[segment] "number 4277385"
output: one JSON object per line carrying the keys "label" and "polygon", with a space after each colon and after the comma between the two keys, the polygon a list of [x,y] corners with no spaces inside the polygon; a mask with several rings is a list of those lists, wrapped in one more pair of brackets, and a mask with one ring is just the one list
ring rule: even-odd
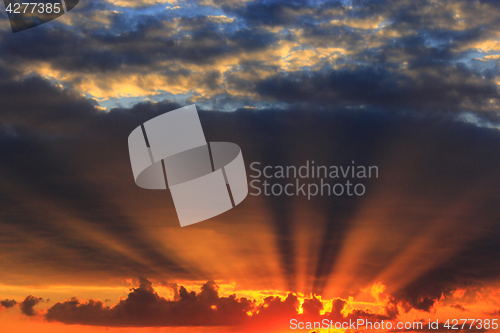
{"label": "number 4277385", "polygon": [[60,13],[62,9],[61,7],[61,3],[9,3],[6,8],[6,12],[11,13],[15,13],[15,14],[19,13],[38,14],[50,14],[54,13],[56,14]]}
{"label": "number 4277385", "polygon": [[469,329],[498,329],[499,325],[498,324],[498,319],[452,319],[448,319],[443,326],[448,329],[454,329],[458,330]]}

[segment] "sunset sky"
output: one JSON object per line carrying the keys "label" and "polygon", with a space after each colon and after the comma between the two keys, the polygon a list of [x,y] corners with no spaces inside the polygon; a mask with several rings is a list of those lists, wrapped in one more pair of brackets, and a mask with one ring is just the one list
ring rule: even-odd
{"label": "sunset sky", "polygon": [[[439,333],[447,319],[500,319],[500,5],[499,1],[375,1],[81,0],[76,7],[56,20],[13,34],[4,6],[0,3],[0,333],[125,332],[155,333],[218,332],[291,332],[289,319],[346,321],[359,319],[396,322],[440,321]],[[143,190],[134,183],[126,140],[133,129],[160,114],[195,103],[207,141],[227,141],[240,145],[248,175],[252,175],[249,164],[303,166],[308,160],[320,165],[377,165],[379,176],[363,180],[365,196],[249,196],[234,209],[203,222],[181,228],[169,191]],[[481,332],[496,330],[477,327],[466,331]]]}

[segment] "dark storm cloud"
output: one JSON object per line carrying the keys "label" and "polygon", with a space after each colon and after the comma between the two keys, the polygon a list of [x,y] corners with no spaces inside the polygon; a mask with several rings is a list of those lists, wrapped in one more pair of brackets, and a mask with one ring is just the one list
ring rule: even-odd
{"label": "dark storm cloud", "polygon": [[[1,170],[4,175],[0,181],[4,190],[2,194],[2,226],[28,235],[35,234],[50,241],[52,245],[26,254],[25,263],[49,260],[59,261],[67,270],[82,269],[82,264],[75,261],[68,253],[81,258],[92,258],[87,268],[104,269],[112,264],[119,271],[136,270],[144,273],[161,270],[190,275],[188,271],[163,252],[159,251],[151,241],[147,239],[133,219],[125,214],[122,208],[108,199],[97,183],[85,181],[86,177],[94,178],[91,174],[104,171],[95,170],[89,173],[98,160],[105,163],[114,154],[122,155],[128,165],[126,146],[114,145],[112,137],[118,133],[125,138],[134,127],[133,123],[145,115],[128,116],[116,118],[114,113],[109,113],[103,118],[94,107],[95,103],[78,95],[73,91],[57,88],[37,76],[19,81],[5,75],[0,84],[6,88],[1,91],[4,106],[0,112],[2,124],[0,131],[0,148],[2,152]],[[82,220],[105,237],[112,237],[126,243],[135,253],[148,259],[156,267],[148,266],[144,261],[134,260],[115,250],[107,250],[95,240],[89,243],[61,226],[62,219],[43,203],[47,199],[74,218]],[[120,173],[116,166],[112,166],[110,177]],[[17,239],[16,233],[10,233],[9,243]],[[24,207],[21,217],[18,213],[18,207]],[[23,245],[27,239],[16,240]],[[178,107],[174,105],[161,104],[167,107]],[[55,250],[61,247],[69,252]]]}
{"label": "dark storm cloud", "polygon": [[[434,268],[419,276],[411,283],[396,293],[400,301],[422,310],[429,310],[442,293],[482,281],[493,281],[499,275],[496,239],[500,232],[496,224],[498,213],[495,204],[498,194],[498,168],[500,161],[493,152],[500,148],[500,138],[496,129],[481,128],[459,121],[453,115],[443,114],[438,116],[407,113],[339,110],[335,112],[290,111],[286,112],[261,111],[257,112],[239,111],[233,114],[202,115],[205,122],[206,134],[222,140],[224,134],[217,131],[210,118],[222,127],[231,119],[233,142],[237,142],[245,152],[245,158],[271,165],[300,165],[306,160],[314,160],[318,164],[349,164],[353,159],[363,165],[380,165],[381,179],[374,182],[372,190],[366,198],[317,198],[311,203],[315,211],[323,213],[325,217],[318,261],[313,271],[315,292],[322,293],[326,282],[329,278],[348,230],[352,227],[353,220],[368,198],[377,199],[376,187],[387,188],[389,195],[378,205],[387,206],[389,217],[382,227],[388,235],[372,236],[380,242],[371,248],[368,257],[362,259],[361,267],[351,287],[360,286],[371,281],[410,243],[425,235],[425,230],[432,227],[440,217],[456,210],[448,207],[468,196],[474,197],[465,210],[454,217],[446,218],[442,233],[450,239],[464,239],[451,256]],[[313,228],[320,227],[312,221],[294,221],[289,213],[297,205],[297,200],[268,197],[270,211],[275,212],[273,221],[285,276],[294,275],[294,237],[290,232],[301,222]],[[428,251],[447,251],[451,244],[441,244],[438,236]],[[398,230],[399,237],[388,250],[384,250],[393,230]],[[403,200],[402,206],[390,207],[398,198]]]}
{"label": "dark storm cloud", "polygon": [[[302,319],[321,318],[319,311],[324,307],[318,299],[314,298],[304,300],[304,314],[298,312],[300,304],[296,295],[290,293],[284,298],[273,296],[266,297],[261,303],[243,297],[239,298],[234,294],[227,297],[221,297],[218,291],[219,287],[212,281],[205,283],[199,292],[188,291],[182,286],[175,290],[177,296],[172,301],[158,295],[151,282],[142,277],[139,288],[133,288],[127,297],[114,306],[110,307],[98,300],[90,300],[86,302],[82,302],[76,298],[57,303],[49,309],[45,315],[46,320],[70,324],[122,327],[190,326],[215,326],[256,325],[283,319],[296,318]],[[341,313],[347,302],[340,299],[332,300],[332,311],[325,313],[324,318],[339,320],[355,321],[360,318],[376,321],[391,319],[388,317],[357,309],[345,316]]]}
{"label": "dark storm cloud", "polygon": [[[497,70],[487,69],[477,58],[472,70],[470,60],[478,57],[477,49],[465,50],[475,43],[494,40],[500,23],[494,16],[484,17],[480,12],[488,10],[493,13],[498,11],[498,7],[490,2],[476,2],[456,1],[445,4],[428,1],[417,2],[405,1],[384,1],[374,2],[354,1],[347,4],[338,4],[327,8],[323,5],[315,7],[308,3],[298,5],[301,10],[321,19],[317,24],[306,24],[307,20],[300,15],[301,11],[295,5],[276,2],[266,2],[250,3],[240,11],[243,18],[255,23],[294,26],[303,28],[303,43],[323,47],[342,47],[350,51],[351,55],[340,58],[335,70],[326,68],[316,71],[309,69],[295,72],[285,71],[255,83],[255,90],[265,98],[271,98],[274,102],[303,103],[316,106],[339,105],[399,108],[434,111],[491,110],[491,98],[497,105],[499,95],[495,78]],[[377,22],[381,16],[384,26],[383,30],[365,27],[360,20]],[[385,39],[377,34],[386,31],[395,31],[399,36]],[[328,24],[324,16],[337,20],[338,24]]]}
{"label": "dark storm cloud", "polygon": [[5,308],[9,308],[14,307],[17,303],[17,301],[13,300],[6,299],[2,301],[0,301],[0,306],[4,307]]}
{"label": "dark storm cloud", "polygon": [[4,67],[0,67],[0,98],[2,101],[2,108],[1,112],[2,122],[18,124],[29,126],[42,127],[46,125],[52,129],[65,130],[57,125],[64,124],[68,122],[75,123],[82,120],[96,112],[95,106],[98,104],[93,100],[84,98],[79,94],[74,91],[61,89],[36,75],[28,77],[22,79],[18,79],[18,74],[9,70]]}
{"label": "dark storm cloud", "polygon": [[[300,23],[304,16],[300,14],[301,10],[308,8],[312,8],[306,2],[300,1],[290,1],[286,2],[276,1],[260,1],[256,2],[249,2],[243,7],[235,10],[237,15],[252,24],[258,25],[260,24],[272,26],[279,25],[291,25]],[[312,18],[312,14],[308,17]]]}
{"label": "dark storm cloud", "polygon": [[[148,87],[146,94],[170,90],[172,82],[192,78],[186,91],[204,90],[216,91],[215,104],[224,109],[234,109],[239,105],[259,105],[263,102],[274,103],[346,104],[360,107],[371,106],[412,107],[434,111],[464,109],[472,111],[495,111],[498,104],[497,79],[499,72],[495,60],[486,60],[485,55],[496,55],[500,49],[496,44],[500,9],[494,2],[480,1],[419,2],[403,1],[303,2],[253,1],[243,4],[216,2],[223,7],[217,8],[188,2],[189,10],[181,6],[174,8],[152,8],[148,14],[121,7],[102,1],[80,3],[71,13],[71,26],[56,21],[25,32],[20,36],[5,31],[0,42],[1,58],[12,66],[37,72],[40,62],[51,67],[74,75],[59,75],[57,79],[66,84],[79,87],[89,74],[104,75],[94,79],[99,88],[109,91],[113,82],[120,79],[145,89],[140,78],[154,73],[170,82]],[[304,64],[291,67],[286,62],[298,50],[318,51],[317,56],[302,56]],[[323,55],[321,48],[339,49],[334,57]],[[219,63],[232,63],[224,71],[214,70],[213,66]],[[257,54],[257,61],[248,61],[246,54]],[[216,85],[211,78],[216,72],[220,76]],[[210,95],[198,99],[210,104]],[[119,76],[125,73],[132,74],[127,80]],[[288,86],[296,95],[287,94]],[[250,97],[260,93],[260,98]]]}
{"label": "dark storm cloud", "polygon": [[[296,227],[301,224],[322,230],[322,238],[314,240],[320,252],[311,255],[308,270],[311,291],[321,294],[328,282],[347,235],[364,203],[378,197],[378,189],[386,195],[380,205],[387,205],[398,198],[407,204],[387,208],[391,219],[381,226],[388,234],[373,235],[375,243],[392,244],[389,248],[374,246],[360,265],[358,274],[351,278],[350,292],[375,279],[407,245],[415,241],[458,201],[469,194],[473,199],[465,211],[450,219],[443,228],[458,246],[436,266],[423,272],[394,292],[397,302],[428,311],[440,296],[457,288],[493,280],[499,275],[500,261],[497,238],[500,234],[496,205],[500,160],[494,152],[500,150],[500,137],[496,129],[482,128],[464,122],[449,114],[438,115],[381,111],[338,109],[334,111],[275,110],[223,112],[199,112],[208,141],[230,141],[241,145],[246,160],[272,165],[301,165],[307,160],[326,165],[349,165],[353,159],[360,165],[380,165],[380,179],[367,182],[367,197],[319,197],[314,199],[261,197],[272,216],[270,220],[284,277],[290,290],[295,290],[297,277]],[[126,143],[129,132],[146,120],[180,106],[174,103],[143,103],[130,108],[114,109],[108,113],[97,112],[92,102],[69,90],[56,88],[38,77],[17,81],[14,76],[4,75],[3,86],[21,87],[29,97],[24,102],[15,89],[2,97],[6,106],[0,112],[2,127],[1,139],[2,227],[11,232],[9,238],[1,237],[2,247],[28,243],[26,235],[49,242],[51,246],[38,246],[29,251],[23,246],[13,253],[19,264],[46,263],[53,269],[75,274],[83,270],[128,276],[131,271],[142,274],[192,277],[209,276],[211,272],[200,272],[189,263],[182,263],[173,252],[152,241],[132,215],[153,209],[161,210],[165,225],[178,227],[170,197],[136,188],[131,175]],[[76,232],[67,218],[76,219],[107,237],[111,237],[138,256],[134,258]],[[323,216],[321,221],[297,221],[293,212],[297,204],[304,204]],[[440,251],[441,245],[437,240],[428,251]],[[24,110],[15,111],[17,103],[26,103]],[[391,239],[391,230],[398,230],[398,240]],[[250,197],[246,200],[251,204],[255,198]]]}
{"label": "dark storm cloud", "polygon": [[[138,17],[133,30],[122,31],[129,26],[129,19],[125,16],[113,17],[112,22],[116,26],[107,31],[77,31],[60,26],[36,28],[25,32],[22,38],[18,38],[14,35],[5,33],[1,44],[2,58],[12,63],[23,63],[31,61],[48,61],[56,68],[68,71],[105,72],[112,73],[119,70],[123,70],[125,66],[137,66],[142,72],[160,67],[160,63],[167,60],[179,60],[186,63],[205,64],[213,63],[216,59],[233,54],[265,48],[275,41],[274,35],[264,30],[254,29],[241,29],[233,32],[228,23],[218,22],[203,16],[181,18],[175,21],[171,18],[160,15],[159,17],[149,16]],[[118,34],[113,33],[115,28],[122,32]]]}
{"label": "dark storm cloud", "polygon": [[46,315],[47,320],[61,322],[67,324],[76,324],[106,326],[121,326],[125,327],[136,326],[212,326],[240,324],[247,319],[247,312],[253,309],[255,303],[245,298],[238,298],[234,295],[227,297],[219,297],[218,292],[218,286],[213,282],[206,282],[199,293],[188,292],[182,285],[178,291],[179,300],[170,301],[158,295],[153,288],[151,282],[145,279],[141,279],[139,288],[132,289],[128,297],[111,308],[106,306],[100,301],[91,300],[84,303],[75,298],[61,303],[57,303],[49,309]]}
{"label": "dark storm cloud", "polygon": [[[28,189],[33,195],[55,202],[69,212],[75,218],[83,219],[105,234],[119,238],[135,251],[142,254],[166,271],[173,270],[183,274],[187,271],[152,247],[151,241],[145,240],[138,229],[134,221],[123,213],[121,208],[107,199],[94,184],[83,182],[78,178],[83,177],[85,166],[80,164],[80,171],[71,166],[73,162],[61,157],[68,154],[69,147],[81,144],[70,139],[67,146],[60,141],[58,147],[53,146],[54,138],[47,139],[42,136],[23,134],[20,130],[13,135],[5,131],[0,144],[3,154],[2,171],[9,174],[10,181],[14,180],[20,187]],[[75,251],[80,255],[95,258],[94,263],[103,268],[116,260],[122,264],[129,264],[141,270],[148,269],[143,263],[132,263],[125,257],[116,253],[110,253],[108,258],[103,257],[100,247],[71,239],[65,229],[58,228],[57,219],[50,212],[28,208],[24,213],[24,221],[20,221],[20,216],[10,214],[9,206],[13,204],[29,207],[23,194],[11,189],[9,196],[9,200],[2,203],[5,208],[5,218],[4,223],[10,223],[17,227],[24,224],[30,227],[28,232],[39,233],[45,236],[64,248]],[[32,253],[33,257],[43,258],[47,253],[41,252]],[[68,263],[67,268],[79,269],[79,263]],[[58,260],[59,255],[56,251],[52,260]],[[7,189],[8,183],[2,182]],[[24,159],[29,155],[29,162]]]}
{"label": "dark storm cloud", "polygon": [[21,310],[21,312],[27,316],[35,316],[36,313],[34,309],[35,306],[44,301],[42,298],[37,297],[30,295],[25,298],[23,302],[19,303],[19,306]]}
{"label": "dark storm cloud", "polygon": [[351,70],[332,70],[325,73],[315,73],[303,72],[283,74],[268,78],[257,84],[256,89],[261,95],[272,98],[277,101],[292,103],[305,103],[317,106],[361,106],[421,110],[444,111],[460,111],[464,109],[481,110],[482,106],[487,105],[490,99],[498,99],[500,95],[495,82],[467,69],[463,66],[454,66],[430,72],[417,73],[415,77],[387,70],[383,68],[361,67]]}

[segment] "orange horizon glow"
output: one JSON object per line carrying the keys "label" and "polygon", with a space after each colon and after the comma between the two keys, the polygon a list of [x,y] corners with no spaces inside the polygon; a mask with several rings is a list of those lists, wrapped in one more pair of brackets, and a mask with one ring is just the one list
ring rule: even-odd
{"label": "orange horizon glow", "polygon": [[[44,317],[50,307],[57,302],[64,301],[61,296],[68,293],[85,292],[96,295],[109,296],[115,299],[122,299],[128,291],[121,286],[109,287],[87,286],[50,286],[29,288],[12,286],[0,285],[0,299],[14,297],[21,291],[38,291],[40,295],[47,297],[51,295],[56,298],[39,304],[36,308],[36,315],[32,317],[27,317],[21,314],[18,309],[4,309],[0,311],[0,320],[2,324],[2,328],[9,332],[20,333],[35,330],[42,333],[49,332],[65,332],[69,329],[74,333],[87,332],[109,332],[113,333],[144,332],[208,332],[250,332],[254,331],[275,333],[284,332],[289,332],[288,321],[295,316],[282,316],[278,314],[274,317],[237,326],[213,327],[120,327],[77,325],[68,325],[57,322],[48,322]],[[405,310],[403,304],[397,304],[399,314],[394,318],[388,320],[394,323],[403,322],[433,321],[437,319],[442,323],[449,319],[467,317],[479,319],[500,318],[496,307],[500,302],[500,285],[493,285],[475,291],[475,299],[468,299],[465,295],[472,290],[462,289],[457,289],[452,294],[442,297],[433,307],[430,312],[420,311],[415,309]],[[358,310],[377,315],[385,316],[387,304],[392,300],[392,296],[387,293],[388,288],[383,284],[379,282],[359,291],[358,296],[345,299],[336,298],[346,303],[341,311],[342,317],[336,319],[339,321],[346,320]],[[298,321],[320,321],[332,311],[332,302],[336,299],[325,299],[317,295],[306,295],[299,293],[294,293],[298,300],[297,315]],[[227,297],[236,293],[237,298],[245,297],[254,300],[257,308],[263,305],[265,298],[271,296],[284,300],[290,292],[274,290],[238,290],[236,282],[230,283],[218,283],[219,297]],[[314,297],[319,300],[323,307],[320,312],[320,317],[314,316],[304,316],[303,304],[305,300],[309,300]],[[155,283],[154,288],[159,295],[168,299],[173,300],[173,290],[160,283]],[[199,291],[200,282],[191,282],[189,290]],[[259,315],[259,310],[247,313],[249,318]],[[331,330],[314,330],[310,332],[331,332]],[[138,287],[132,281],[128,280],[132,287]],[[85,302],[91,299],[86,297],[80,300]],[[107,305],[113,307],[115,303],[111,304],[108,300]],[[333,330],[337,332],[344,332],[349,330]],[[366,319],[373,322],[381,320],[373,319]],[[218,310],[213,305],[211,309]],[[388,330],[373,330],[378,332]],[[9,289],[12,293],[6,293]]]}

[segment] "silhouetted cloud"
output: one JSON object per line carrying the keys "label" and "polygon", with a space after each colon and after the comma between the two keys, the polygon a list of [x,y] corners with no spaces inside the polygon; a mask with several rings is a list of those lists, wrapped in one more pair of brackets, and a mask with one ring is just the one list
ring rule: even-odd
{"label": "silhouetted cloud", "polygon": [[270,322],[285,318],[312,319],[325,318],[339,320],[355,321],[360,318],[378,321],[390,319],[389,317],[355,309],[349,314],[345,316],[341,313],[347,302],[343,300],[333,300],[332,312],[328,312],[323,316],[319,316],[323,306],[317,298],[304,299],[304,314],[299,314],[299,302],[297,295],[290,293],[284,298],[277,296],[268,296],[259,304],[255,301],[243,297],[239,298],[234,294],[228,297],[220,297],[218,293],[218,286],[212,281],[206,282],[198,293],[193,291],[189,292],[182,286],[178,289],[178,299],[168,300],[158,295],[154,289],[151,282],[141,277],[139,288],[133,288],[126,299],[111,307],[105,305],[99,300],[80,301],[76,298],[57,303],[48,310],[45,317],[48,321],[54,321],[71,324],[124,327],[186,326],[220,326],[249,325]]}
{"label": "silhouetted cloud", "polygon": [[370,107],[389,109],[450,112],[449,111],[459,112],[468,109],[481,111],[493,99],[498,99],[500,95],[495,81],[491,79],[482,77],[479,73],[471,71],[463,66],[455,66],[436,70],[431,73],[416,73],[412,76],[382,68],[362,67],[354,69],[332,70],[325,73],[309,72],[290,73],[268,78],[257,84],[257,92],[278,101],[292,103],[304,103],[324,108],[333,106]]}
{"label": "silhouetted cloud", "polygon": [[68,324],[75,324],[109,326],[209,326],[232,325],[241,323],[248,317],[247,312],[253,310],[254,302],[245,298],[238,298],[234,295],[227,297],[219,297],[218,288],[214,282],[206,282],[199,293],[189,292],[183,287],[178,290],[179,300],[170,301],[158,295],[153,288],[151,282],[143,278],[140,282],[139,288],[134,288],[127,298],[112,307],[107,307],[100,301],[90,300],[84,303],[75,298],[61,303],[57,303],[47,311],[46,318],[50,321],[57,321]]}
{"label": "silhouetted cloud", "polygon": [[21,310],[21,312],[27,316],[35,316],[36,313],[34,309],[35,306],[44,301],[43,298],[38,297],[30,295],[25,298],[23,302],[19,303],[19,306]]}
{"label": "silhouetted cloud", "polygon": [[17,303],[17,301],[13,300],[6,299],[2,301],[0,301],[0,306],[4,307],[5,308],[9,308],[14,307]]}

